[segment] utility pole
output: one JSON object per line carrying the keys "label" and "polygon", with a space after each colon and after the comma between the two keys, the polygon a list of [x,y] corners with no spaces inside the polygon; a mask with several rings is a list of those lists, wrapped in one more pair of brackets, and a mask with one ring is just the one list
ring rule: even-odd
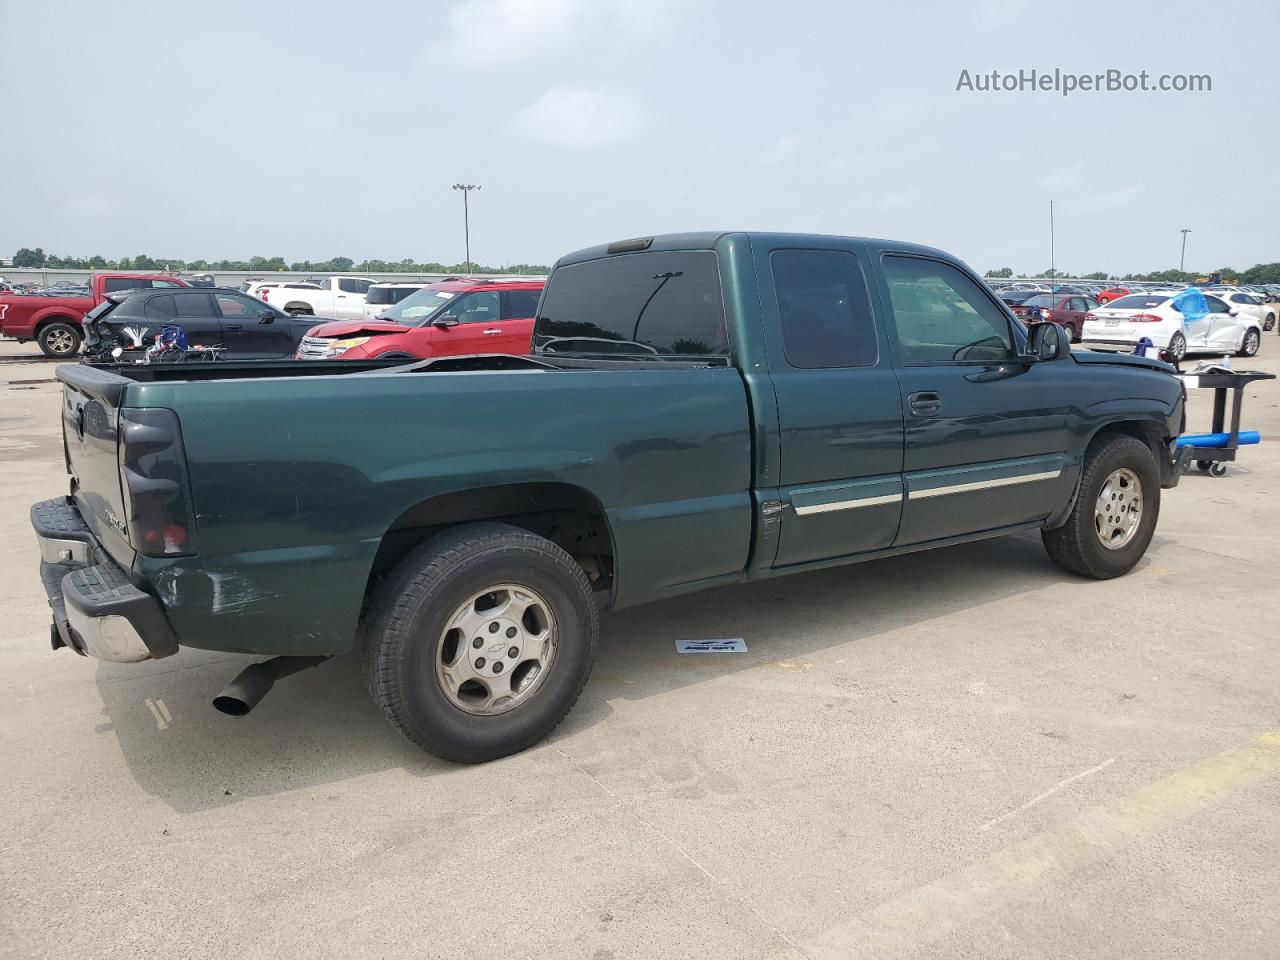
{"label": "utility pole", "polygon": [[480,185],[473,184],[455,183],[452,188],[463,192],[464,204],[464,225],[466,260],[466,272],[470,273],[472,270],[472,264],[470,256],[469,239],[469,218],[468,197],[469,191],[482,189]]}
{"label": "utility pole", "polygon": [[1188,228],[1184,228],[1181,230],[1182,238],[1182,248],[1180,260],[1180,272],[1185,272],[1185,254],[1187,235],[1192,231]]}
{"label": "utility pole", "polygon": [[1050,225],[1050,257],[1051,263],[1050,270],[1051,276],[1055,282],[1052,286],[1056,289],[1055,237],[1054,222],[1054,201],[1050,199],[1049,203]]}

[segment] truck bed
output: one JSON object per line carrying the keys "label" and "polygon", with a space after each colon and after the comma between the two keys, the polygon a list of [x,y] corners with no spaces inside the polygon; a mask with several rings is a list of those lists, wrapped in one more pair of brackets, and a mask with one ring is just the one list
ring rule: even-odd
{"label": "truck bed", "polygon": [[[612,600],[619,607],[742,575],[750,550],[753,519],[749,417],[744,383],[738,369],[701,362],[548,361],[526,357],[460,357],[404,364],[276,361],[142,365],[63,365],[57,369],[68,399],[64,427],[71,465],[79,480],[75,502],[116,561],[155,591],[183,645],[228,649],[259,653],[328,653],[349,650],[375,558],[387,532],[413,520],[423,504],[454,492],[529,486],[577,491],[603,508],[618,568],[630,570]],[[115,413],[122,408],[161,408],[177,412],[195,514],[192,554],[161,559],[132,552],[118,534],[123,514],[115,455]],[[85,416],[96,403],[106,416]],[[77,418],[91,427],[77,437]]]}

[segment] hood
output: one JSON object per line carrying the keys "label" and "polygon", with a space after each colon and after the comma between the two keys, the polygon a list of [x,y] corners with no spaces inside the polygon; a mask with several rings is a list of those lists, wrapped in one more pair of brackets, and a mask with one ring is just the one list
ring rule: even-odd
{"label": "hood", "polygon": [[393,322],[373,320],[331,321],[319,324],[308,331],[308,336],[331,338],[339,337],[344,338],[367,335],[378,335],[408,332],[414,328]]}
{"label": "hood", "polygon": [[1077,363],[1089,364],[1094,363],[1135,367],[1166,372],[1172,374],[1176,372],[1174,367],[1157,359],[1136,356],[1131,354],[1096,352],[1086,350],[1072,351],[1071,356]]}

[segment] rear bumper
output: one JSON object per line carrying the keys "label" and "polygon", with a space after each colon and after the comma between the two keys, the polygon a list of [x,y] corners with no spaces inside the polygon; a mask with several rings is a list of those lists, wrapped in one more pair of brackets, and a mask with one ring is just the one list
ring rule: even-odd
{"label": "rear bumper", "polygon": [[129,582],[128,574],[106,555],[83,520],[74,502],[64,497],[38,503],[31,508],[31,518],[41,553],[40,574],[53,614],[52,646],[67,646],[78,653],[113,662],[134,662],[167,656],[177,652],[178,642],[158,601]]}

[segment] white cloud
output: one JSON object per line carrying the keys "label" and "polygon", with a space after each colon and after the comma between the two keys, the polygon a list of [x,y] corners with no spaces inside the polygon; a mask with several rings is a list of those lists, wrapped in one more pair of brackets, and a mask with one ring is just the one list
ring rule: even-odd
{"label": "white cloud", "polygon": [[879,205],[883,210],[899,210],[910,206],[924,193],[920,187],[911,187],[902,190],[889,192],[880,198]]}
{"label": "white cloud", "polygon": [[754,162],[760,166],[771,167],[778,166],[791,160],[800,152],[804,142],[804,138],[797,134],[791,133],[782,136],[769,148],[754,158]]}
{"label": "white cloud", "polygon": [[1004,29],[1023,17],[1030,9],[1038,4],[1039,0],[978,0],[976,11],[977,26],[980,32],[989,33],[996,32]]}
{"label": "white cloud", "polygon": [[1083,187],[1082,166],[1076,166],[1058,168],[1049,172],[1037,180],[1037,185],[1042,191],[1055,192],[1078,191]]}
{"label": "white cloud", "polygon": [[461,0],[448,9],[448,28],[443,38],[430,44],[426,49],[427,60],[439,63],[461,63],[486,68],[532,58],[580,42],[588,28],[596,28],[615,36],[630,36],[634,30],[652,30],[668,22],[681,8],[671,0],[498,0]]}
{"label": "white cloud", "polygon": [[429,58],[437,61],[466,63],[476,66],[521,60],[541,53],[561,43],[588,7],[584,0],[463,0],[450,8],[447,15],[448,29],[446,37],[430,45],[427,51]]}
{"label": "white cloud", "polygon": [[613,92],[558,86],[550,89],[514,116],[513,125],[518,132],[530,139],[556,146],[581,149],[622,143],[637,138],[644,124],[642,110],[630,97]]}

